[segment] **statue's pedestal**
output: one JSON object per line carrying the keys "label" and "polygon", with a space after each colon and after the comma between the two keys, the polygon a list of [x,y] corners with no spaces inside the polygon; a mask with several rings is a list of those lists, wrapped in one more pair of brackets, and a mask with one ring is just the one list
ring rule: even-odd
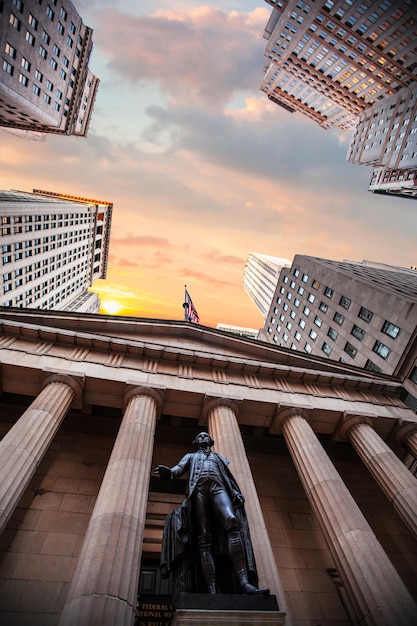
{"label": "statue's pedestal", "polygon": [[213,626],[217,625],[232,626],[278,626],[285,624],[285,613],[279,611],[275,596],[220,594],[213,595],[205,594],[188,594],[181,594],[172,624],[172,626]]}

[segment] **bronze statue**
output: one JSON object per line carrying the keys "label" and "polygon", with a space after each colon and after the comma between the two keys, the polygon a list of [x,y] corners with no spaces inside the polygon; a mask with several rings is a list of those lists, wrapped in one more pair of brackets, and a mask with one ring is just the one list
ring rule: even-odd
{"label": "bronze statue", "polygon": [[196,452],[186,454],[174,467],[170,468],[164,465],[158,465],[153,471],[167,481],[189,472],[188,486],[185,500],[182,505],[168,516],[165,524],[161,560],[162,575],[168,576],[171,570],[174,575],[174,600],[182,591],[189,592],[261,594],[270,594],[267,588],[257,588],[258,580],[249,529],[244,506],[245,499],[228,467],[229,460],[211,450],[214,442],[208,433],[200,432],[193,442]]}

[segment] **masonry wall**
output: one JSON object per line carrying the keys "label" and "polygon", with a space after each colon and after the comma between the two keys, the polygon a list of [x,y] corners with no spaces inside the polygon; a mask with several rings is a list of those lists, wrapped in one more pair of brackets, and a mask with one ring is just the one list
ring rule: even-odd
{"label": "masonry wall", "polygon": [[[56,626],[64,603],[77,558],[117,431],[121,419],[116,416],[70,415],[65,420],[0,540],[0,623],[4,626]],[[244,433],[245,443],[294,626],[345,626],[349,625],[349,603],[320,529],[302,487],[285,445],[280,437],[259,437]],[[411,536],[350,446],[342,444],[327,444],[327,451],[409,589],[417,599],[417,543]],[[152,478],[142,560],[158,562],[163,524],[166,514],[181,502],[186,482],[176,481],[170,493],[161,493],[158,479]],[[174,427],[162,418],[157,427],[153,466],[159,463],[172,465],[191,448],[191,441],[199,429],[198,424],[185,420]],[[4,434],[24,408],[9,407],[6,411],[4,403],[0,408],[0,415],[8,421],[0,424],[0,435]]]}

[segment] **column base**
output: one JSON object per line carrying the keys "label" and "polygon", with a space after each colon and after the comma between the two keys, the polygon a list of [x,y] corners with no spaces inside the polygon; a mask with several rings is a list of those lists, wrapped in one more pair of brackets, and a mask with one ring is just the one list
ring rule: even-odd
{"label": "column base", "polygon": [[232,626],[270,626],[280,626],[285,624],[285,612],[279,611],[275,596],[256,596],[232,594],[187,594],[183,593],[180,597],[173,621],[171,626],[213,626],[217,625]]}

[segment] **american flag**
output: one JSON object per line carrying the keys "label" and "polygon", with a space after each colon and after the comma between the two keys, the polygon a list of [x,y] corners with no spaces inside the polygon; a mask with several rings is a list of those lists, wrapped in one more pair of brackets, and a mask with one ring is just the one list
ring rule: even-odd
{"label": "american flag", "polygon": [[191,298],[186,288],[185,290],[185,301],[183,305],[184,309],[185,320],[190,322],[199,323],[200,319],[197,311],[194,306]]}

